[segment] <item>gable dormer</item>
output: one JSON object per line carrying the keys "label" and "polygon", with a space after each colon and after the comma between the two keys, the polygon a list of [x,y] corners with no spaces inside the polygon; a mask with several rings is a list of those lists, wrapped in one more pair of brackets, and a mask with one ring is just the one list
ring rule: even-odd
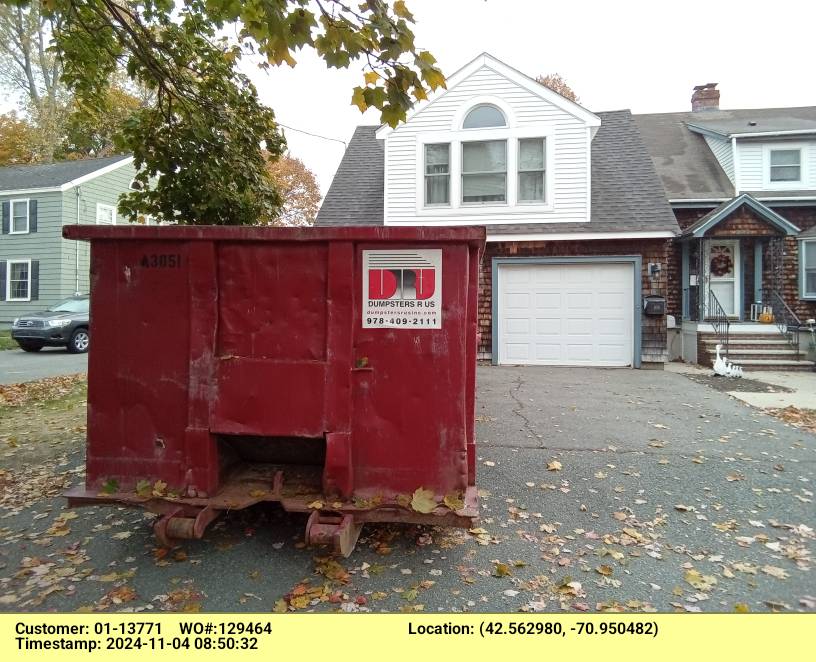
{"label": "gable dormer", "polygon": [[692,98],[693,111],[686,125],[693,132],[701,135],[733,185],[735,195],[744,192],[784,195],[816,190],[816,108],[757,109],[753,110],[719,110],[718,105],[696,108]]}
{"label": "gable dormer", "polygon": [[589,222],[591,193],[590,170],[591,141],[600,124],[600,119],[576,103],[570,101],[487,54],[482,54],[449,78],[447,89],[414,110],[403,124],[394,129],[382,126],[376,136],[384,141],[385,161],[384,224],[472,224]]}

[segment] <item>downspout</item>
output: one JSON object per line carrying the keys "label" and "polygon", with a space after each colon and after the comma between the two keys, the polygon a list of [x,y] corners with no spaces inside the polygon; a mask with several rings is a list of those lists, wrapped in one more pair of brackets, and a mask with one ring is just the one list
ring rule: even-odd
{"label": "downspout", "polygon": [[732,159],[733,163],[734,181],[734,196],[739,195],[739,167],[737,147],[737,141],[736,137],[732,136],[731,141]]}
{"label": "downspout", "polygon": [[[79,294],[79,264],[80,260],[79,255],[79,248],[80,242],[75,240],[75,294]],[[81,189],[80,185],[75,187],[76,205],[76,217],[75,221],[76,225],[80,225],[80,201]]]}

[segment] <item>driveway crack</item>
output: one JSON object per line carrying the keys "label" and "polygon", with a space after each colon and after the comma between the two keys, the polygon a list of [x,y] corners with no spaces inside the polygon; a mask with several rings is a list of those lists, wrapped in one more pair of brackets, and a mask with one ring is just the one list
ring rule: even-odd
{"label": "driveway crack", "polygon": [[[516,380],[515,385],[509,392],[510,396],[517,406],[511,410],[516,415],[522,419],[524,428],[534,440],[539,438],[528,417],[523,413],[524,405],[518,396],[518,393],[524,385],[524,382],[521,375],[519,375]],[[539,439],[539,448],[544,448],[543,439]]]}

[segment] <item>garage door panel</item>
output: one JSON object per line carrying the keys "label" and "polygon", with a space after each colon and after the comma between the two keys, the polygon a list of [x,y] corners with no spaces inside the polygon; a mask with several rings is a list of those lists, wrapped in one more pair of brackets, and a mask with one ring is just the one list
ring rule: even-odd
{"label": "garage door panel", "polygon": [[594,323],[592,319],[588,318],[568,318],[566,321],[566,333],[570,336],[592,336]]}
{"label": "garage door panel", "polygon": [[498,297],[497,343],[499,363],[519,364],[624,366],[632,364],[633,348],[634,281],[632,264],[577,263],[573,264],[534,264],[500,265],[496,284]]}
{"label": "garage door panel", "polygon": [[530,330],[530,322],[529,318],[507,318],[505,322],[505,329],[508,334],[529,334]]}
{"label": "garage door panel", "polygon": [[567,307],[571,309],[592,309],[593,305],[593,296],[592,292],[568,292],[566,296]]}
{"label": "garage door panel", "polygon": [[535,359],[539,361],[557,361],[561,355],[562,351],[562,347],[560,343],[555,344],[539,343],[535,343]]}
{"label": "garage door panel", "polygon": [[535,305],[537,310],[550,310],[560,308],[561,300],[561,292],[535,292]]}
{"label": "garage door panel", "polygon": [[558,318],[536,318],[535,323],[535,335],[540,337],[543,336],[547,336],[560,335],[562,327],[562,319]]}
{"label": "garage door panel", "polygon": [[517,292],[509,292],[507,295],[507,308],[511,310],[515,309],[518,310],[526,310],[529,308],[530,294],[526,292],[521,293]]}
{"label": "garage door panel", "polygon": [[530,348],[529,343],[517,343],[509,342],[505,344],[506,350],[506,355],[509,360],[514,361],[526,361],[531,358],[529,354],[529,350]]}

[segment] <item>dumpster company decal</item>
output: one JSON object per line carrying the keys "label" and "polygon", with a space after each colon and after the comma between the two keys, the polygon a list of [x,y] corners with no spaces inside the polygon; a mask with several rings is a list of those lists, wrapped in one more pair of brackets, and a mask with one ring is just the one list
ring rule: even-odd
{"label": "dumpster company decal", "polygon": [[425,250],[375,250],[363,251],[363,299],[362,322],[363,328],[441,328],[442,249],[429,249]]}

